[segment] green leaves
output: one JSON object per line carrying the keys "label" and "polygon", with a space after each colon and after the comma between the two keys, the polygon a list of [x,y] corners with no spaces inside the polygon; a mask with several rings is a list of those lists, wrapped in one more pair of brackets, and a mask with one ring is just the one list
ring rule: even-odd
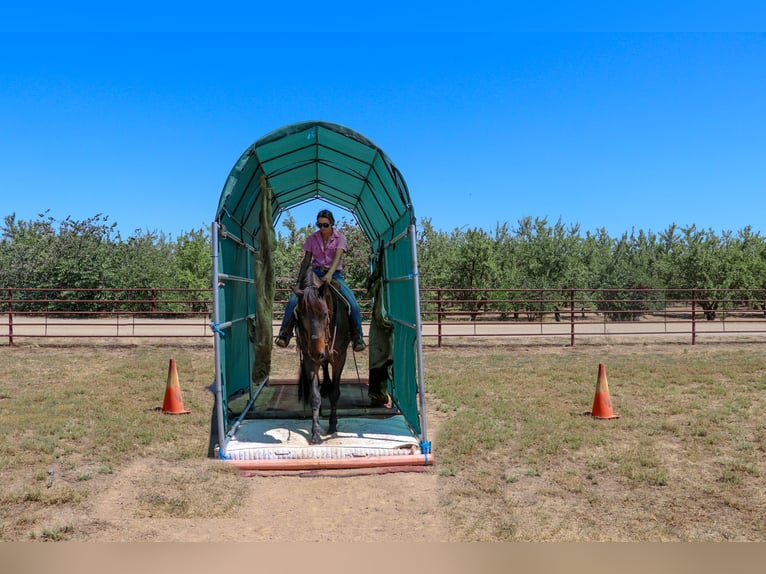
{"label": "green leaves", "polygon": [[623,234],[619,239],[611,238],[603,228],[581,236],[579,226],[566,227],[560,221],[551,226],[546,219],[525,217],[511,230],[507,224],[498,225],[493,234],[480,229],[456,229],[450,232],[437,231],[426,218],[423,224],[418,243],[422,287],[431,288],[487,289],[492,288],[561,289],[633,289],[637,288],[670,289],[751,289],[755,292],[766,289],[766,240],[749,226],[735,234],[728,232],[717,235],[711,230],[698,230],[695,226],[679,229],[675,224],[658,234],[641,230]]}
{"label": "green leaves", "polygon": [[[762,300],[766,289],[766,240],[749,226],[736,233],[697,229],[694,225],[682,229],[674,224],[659,233],[634,231],[612,239],[603,228],[583,235],[577,225],[566,227],[560,220],[551,226],[546,218],[524,217],[513,227],[504,222],[492,230],[458,228],[448,232],[435,229],[429,219],[422,220],[417,237],[421,288],[470,289],[474,299],[481,299],[483,290],[504,288],[533,289],[633,289],[641,287],[672,290],[713,289],[724,299],[726,290],[747,289],[753,301]],[[211,281],[211,250],[209,229],[192,229],[174,240],[159,231],[137,230],[125,240],[116,231],[116,224],[100,213],[82,221],[67,218],[59,222],[45,212],[33,221],[18,220],[14,213],[5,217],[0,228],[0,287],[64,287],[73,289],[110,288],[209,288]],[[277,289],[286,289],[295,283],[306,237],[315,229],[310,225],[299,227],[288,211],[278,231],[274,262]],[[358,226],[343,219],[337,224],[349,242],[344,265],[346,280],[353,289],[365,289],[369,266],[370,244]]]}
{"label": "green leaves", "polygon": [[81,221],[68,217],[60,222],[46,214],[33,221],[18,220],[14,214],[5,217],[0,234],[0,287],[65,288],[83,291],[81,299],[92,299],[94,295],[83,290],[107,288],[210,288],[212,273],[210,237],[205,229],[192,230],[181,235],[175,242],[162,232],[137,230],[128,239],[123,239],[106,216],[99,214]]}

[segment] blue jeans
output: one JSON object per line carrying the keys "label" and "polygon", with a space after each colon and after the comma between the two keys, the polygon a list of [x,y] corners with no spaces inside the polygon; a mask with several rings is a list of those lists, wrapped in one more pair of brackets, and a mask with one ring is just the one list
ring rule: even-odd
{"label": "blue jeans", "polygon": [[[350,305],[350,313],[356,335],[360,340],[363,336],[361,313],[360,307],[355,297],[353,292],[345,282],[340,271],[335,271],[333,275],[333,280],[337,282],[339,286],[339,290]],[[292,324],[294,312],[298,302],[298,298],[296,294],[292,293],[289,298],[285,308],[285,313],[282,321],[279,335],[289,336],[292,335],[293,326]],[[321,279],[324,275],[324,271],[318,268],[314,268],[314,271]]]}

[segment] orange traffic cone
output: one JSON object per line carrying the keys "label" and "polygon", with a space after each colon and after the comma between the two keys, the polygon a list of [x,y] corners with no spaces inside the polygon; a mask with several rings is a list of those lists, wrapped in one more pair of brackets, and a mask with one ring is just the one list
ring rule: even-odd
{"label": "orange traffic cone", "polygon": [[169,362],[169,366],[166,390],[162,409],[163,413],[170,414],[189,414],[190,411],[184,409],[175,359],[171,358]]}
{"label": "orange traffic cone", "polygon": [[620,418],[612,411],[612,404],[609,392],[605,366],[603,363],[599,363],[598,376],[594,401],[591,414],[593,418],[602,419],[609,419]]}

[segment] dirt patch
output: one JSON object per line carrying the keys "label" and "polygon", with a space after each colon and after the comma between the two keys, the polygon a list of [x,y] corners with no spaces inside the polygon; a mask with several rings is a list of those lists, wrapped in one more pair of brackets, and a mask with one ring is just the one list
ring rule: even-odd
{"label": "dirt patch", "polygon": [[192,464],[170,468],[158,461],[142,460],[134,463],[116,475],[104,491],[98,495],[90,511],[85,516],[69,517],[70,525],[76,517],[79,524],[73,529],[82,534],[69,538],[93,541],[289,541],[302,542],[347,541],[361,542],[372,541],[446,541],[448,529],[441,515],[432,510],[438,506],[437,477],[434,472],[402,472],[368,475],[338,471],[321,475],[301,474],[250,475],[239,473],[234,480],[241,484],[233,490],[242,496],[224,517],[171,518],[167,516],[168,494],[147,497],[160,472],[177,478],[194,471]]}
{"label": "dirt patch", "polygon": [[[37,539],[64,539],[68,541],[131,542],[208,542],[269,541],[316,542],[337,541],[360,542],[432,542],[449,540],[446,516],[440,512],[438,474],[433,466],[410,469],[300,471],[290,472],[242,472],[219,461],[189,460],[175,463],[159,458],[140,458],[108,475],[95,477],[87,486],[92,491],[86,502],[75,506],[42,506],[26,521],[16,525],[19,529],[17,539],[26,538],[31,530]],[[73,479],[60,470],[52,487],[45,490],[46,496],[67,489]],[[436,428],[440,417],[437,413],[431,422]]]}

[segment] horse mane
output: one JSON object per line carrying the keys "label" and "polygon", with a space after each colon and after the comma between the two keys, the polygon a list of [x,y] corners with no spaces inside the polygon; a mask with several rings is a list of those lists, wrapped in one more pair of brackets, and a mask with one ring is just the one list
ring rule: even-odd
{"label": "horse mane", "polygon": [[303,305],[312,308],[322,305],[325,301],[324,296],[320,291],[321,284],[318,285],[318,278],[313,270],[309,269],[302,275],[299,288],[302,294]]}

